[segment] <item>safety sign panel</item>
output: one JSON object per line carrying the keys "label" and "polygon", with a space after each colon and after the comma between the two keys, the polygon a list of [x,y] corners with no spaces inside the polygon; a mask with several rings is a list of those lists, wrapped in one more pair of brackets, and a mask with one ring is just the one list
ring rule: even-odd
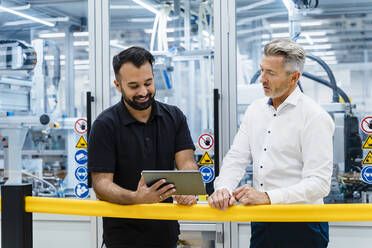
{"label": "safety sign panel", "polygon": [[89,194],[89,189],[87,185],[88,184],[82,183],[80,183],[75,186],[75,191],[74,189],[75,195],[79,198],[86,198]]}
{"label": "safety sign panel", "polygon": [[87,151],[83,150],[78,150],[75,154],[75,160],[77,163],[82,165],[87,163],[88,159],[88,155]]}
{"label": "safety sign panel", "polygon": [[198,164],[201,165],[212,165],[214,164],[213,161],[210,156],[206,151],[200,160]]}
{"label": "safety sign panel", "polygon": [[75,122],[74,127],[75,131],[80,134],[85,134],[87,131],[87,120],[80,118],[82,119],[79,119]]}
{"label": "safety sign panel", "polygon": [[365,141],[362,147],[362,149],[372,149],[372,135],[369,135],[367,139]]}
{"label": "safety sign panel", "polygon": [[365,158],[364,159],[362,163],[363,164],[372,164],[372,151],[369,151]]}
{"label": "safety sign panel", "polygon": [[79,149],[86,148],[87,148],[87,143],[84,137],[85,136],[81,136],[77,144],[76,143],[76,148],[81,148]]}
{"label": "safety sign panel", "polygon": [[370,184],[372,184],[372,166],[366,166],[362,169],[361,174],[361,178],[363,182]]}
{"label": "safety sign panel", "polygon": [[200,173],[201,171],[202,178],[204,183],[208,183],[212,181],[213,181],[214,177],[215,177],[214,172],[214,171],[213,167],[209,166],[203,166],[199,168]]}
{"label": "safety sign panel", "polygon": [[87,180],[88,174],[87,168],[84,166],[79,166],[75,171],[75,176],[78,181],[83,181]]}
{"label": "safety sign panel", "polygon": [[367,116],[369,117],[366,117],[362,120],[361,125],[361,129],[367,134],[372,134],[372,116]]}
{"label": "safety sign panel", "polygon": [[199,137],[198,141],[199,147],[203,149],[207,150],[213,147],[214,143],[214,141],[213,137],[209,134],[203,134]]}

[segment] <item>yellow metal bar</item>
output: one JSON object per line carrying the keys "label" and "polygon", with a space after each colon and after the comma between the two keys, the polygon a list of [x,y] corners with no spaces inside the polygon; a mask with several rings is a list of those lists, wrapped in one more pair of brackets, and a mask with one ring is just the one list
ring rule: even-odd
{"label": "yellow metal bar", "polygon": [[246,206],[238,205],[230,207],[228,210],[224,211],[217,210],[210,207],[206,204],[199,204],[191,206],[183,206],[175,204],[168,204],[164,203],[154,204],[130,205],[121,205],[95,200],[85,200],[33,197],[26,197],[26,212],[32,212],[58,214],[96,216],[130,218],[152,219],[175,220],[214,221],[262,221],[285,222],[292,222],[335,221],[372,221],[372,204],[336,204],[314,205],[277,205],[255,206]]}

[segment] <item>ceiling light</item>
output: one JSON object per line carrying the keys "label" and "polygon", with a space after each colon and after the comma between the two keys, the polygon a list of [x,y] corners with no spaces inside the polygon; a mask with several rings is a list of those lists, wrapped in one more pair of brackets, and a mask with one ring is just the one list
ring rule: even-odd
{"label": "ceiling light", "polygon": [[[21,25],[32,24],[35,22],[32,20],[26,19],[28,20],[24,20],[12,21],[6,22],[2,25],[5,26],[16,26]],[[59,22],[68,22],[70,18],[68,17],[58,17],[54,18],[44,18],[43,21],[48,22],[54,22],[52,23]]]}
{"label": "ceiling light", "polygon": [[[304,21],[299,24],[303,27],[316,26],[321,26],[323,23],[320,21]],[[270,26],[270,28],[287,28],[289,26],[288,22],[284,23],[273,23],[269,24]]]}
{"label": "ceiling light", "polygon": [[[322,43],[329,42],[329,39],[327,38],[319,38],[317,39],[311,38],[311,41],[314,43]],[[297,42],[300,43],[308,43],[307,39],[298,39]]]}
{"label": "ceiling light", "polygon": [[110,46],[115,47],[120,49],[124,49],[123,50],[127,48],[127,47],[124,46],[120,44],[118,40],[110,40]]}
{"label": "ceiling light", "polygon": [[154,14],[158,14],[157,15],[161,13],[156,9],[150,5],[146,3],[145,3],[141,0],[131,0],[134,2],[146,9],[154,13]]}
{"label": "ceiling light", "polygon": [[110,5],[110,9],[126,9],[130,10],[135,9],[141,9],[141,6],[133,5]]}
{"label": "ceiling light", "polygon": [[90,68],[88,64],[83,64],[85,65],[75,65],[74,68],[76,70],[88,70]]}
{"label": "ceiling light", "polygon": [[[59,32],[55,33],[45,33],[39,34],[39,37],[42,38],[61,38],[65,37],[65,33]],[[76,37],[86,37],[90,34],[87,32],[73,32],[73,36]]]}
{"label": "ceiling light", "polygon": [[15,10],[10,9],[2,6],[0,6],[0,10],[2,10],[13,14],[30,20],[41,23],[42,24],[52,27],[56,26],[52,23],[51,22],[45,21],[39,18],[34,17],[20,12]]}
{"label": "ceiling light", "polygon": [[130,22],[143,23],[152,23],[154,22],[154,18],[130,18],[129,20]]}
{"label": "ceiling light", "polygon": [[[175,32],[177,29],[177,31],[181,31],[184,29],[180,28],[175,29],[177,28],[168,28],[167,27],[166,32],[170,33],[171,32]],[[150,34],[151,34],[153,30],[151,29],[145,29],[144,32]]]}
{"label": "ceiling light", "polygon": [[[310,36],[324,36],[328,33],[324,31],[306,31],[301,33],[301,36],[306,37],[307,35]],[[289,34],[288,32],[285,32],[281,33],[274,33],[270,36],[272,36],[272,38],[289,38]],[[262,38],[269,38],[269,35],[265,34],[267,35],[262,35]]]}
{"label": "ceiling light", "polygon": [[272,37],[275,38],[289,38],[289,33],[285,32],[287,33],[276,33],[272,34]]}
{"label": "ceiling light", "polygon": [[74,41],[73,44],[73,46],[89,46],[89,41]]}
{"label": "ceiling light", "polygon": [[74,32],[73,35],[75,37],[85,37],[89,36],[89,33],[87,32]]}
{"label": "ceiling light", "polygon": [[310,54],[317,56],[331,56],[335,55],[335,51],[326,51],[324,52],[313,52]]}
{"label": "ceiling light", "polygon": [[286,28],[290,25],[287,23],[273,23],[269,24],[270,26],[270,28]]}
{"label": "ceiling light", "polygon": [[303,23],[302,21],[300,25],[304,27],[313,26],[321,26],[323,23],[320,21],[304,21]]}
{"label": "ceiling light", "polygon": [[[10,9],[15,10],[23,10],[30,9],[31,5],[29,4],[21,6],[19,6],[10,8]],[[0,12],[1,12],[5,10],[0,10]]]}
{"label": "ceiling light", "polygon": [[[54,60],[54,56],[52,55],[45,55],[44,58],[46,60]],[[60,55],[60,60],[64,60],[65,59],[65,55]]]}
{"label": "ceiling light", "polygon": [[305,35],[316,36],[324,36],[328,33],[324,31],[307,31],[300,33],[305,36]]}
{"label": "ceiling light", "polygon": [[332,61],[337,60],[336,57],[337,56],[324,56],[320,57],[322,60],[327,61]]}
{"label": "ceiling light", "polygon": [[332,48],[331,44],[325,44],[323,45],[319,45],[307,46],[303,46],[304,49],[311,50],[319,50],[326,49],[330,49]]}
{"label": "ceiling light", "polygon": [[74,60],[74,65],[88,65],[89,64],[89,60]]}
{"label": "ceiling light", "polygon": [[43,33],[38,35],[40,36],[38,37],[43,38],[60,38],[65,37],[65,33]]}
{"label": "ceiling light", "polygon": [[[157,15],[160,15],[161,14],[160,11],[159,11],[150,5],[146,3],[141,0],[131,0],[134,2],[146,9],[152,12]],[[169,21],[171,20],[168,16],[167,19]]]}

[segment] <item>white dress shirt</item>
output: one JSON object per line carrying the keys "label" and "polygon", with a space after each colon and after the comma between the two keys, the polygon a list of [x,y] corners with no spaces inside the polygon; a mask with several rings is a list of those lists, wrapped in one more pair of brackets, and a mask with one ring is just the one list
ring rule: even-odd
{"label": "white dress shirt", "polygon": [[297,87],[277,109],[273,107],[269,98],[263,98],[255,101],[247,108],[243,121],[231,147],[223,160],[220,174],[215,181],[215,190],[225,188],[232,192],[237,186],[244,175],[246,167],[253,162],[253,187],[259,191],[267,193],[272,204],[323,204],[323,198],[329,194],[333,164],[333,141],[334,123],[329,114],[310,98],[302,93]]}

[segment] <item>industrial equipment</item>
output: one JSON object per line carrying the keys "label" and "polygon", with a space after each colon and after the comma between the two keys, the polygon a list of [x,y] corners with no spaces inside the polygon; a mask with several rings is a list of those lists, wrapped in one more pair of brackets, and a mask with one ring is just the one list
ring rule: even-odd
{"label": "industrial equipment", "polygon": [[[73,153],[67,144],[72,148],[72,137],[73,124],[71,120],[61,119],[56,110],[57,102],[57,95],[60,78],[60,54],[58,45],[54,42],[46,40],[36,39],[30,45],[18,40],[0,40],[0,134],[2,142],[0,144],[0,166],[3,172],[1,183],[14,184],[25,182],[32,183],[34,195],[45,196],[64,196],[67,192],[65,188],[73,188],[68,181],[67,161],[69,157],[73,157]],[[46,54],[53,57],[53,62],[48,64],[45,59]]]}

